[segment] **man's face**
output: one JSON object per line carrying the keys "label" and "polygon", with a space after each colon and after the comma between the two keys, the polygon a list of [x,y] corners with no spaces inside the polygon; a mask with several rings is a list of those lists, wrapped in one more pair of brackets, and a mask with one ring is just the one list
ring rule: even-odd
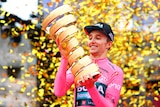
{"label": "man's face", "polygon": [[90,54],[97,57],[104,55],[102,56],[106,55],[107,51],[110,46],[109,47],[109,42],[107,42],[107,38],[105,34],[104,35],[101,31],[97,30],[92,31],[89,35],[88,34],[89,38],[88,44],[89,48]]}

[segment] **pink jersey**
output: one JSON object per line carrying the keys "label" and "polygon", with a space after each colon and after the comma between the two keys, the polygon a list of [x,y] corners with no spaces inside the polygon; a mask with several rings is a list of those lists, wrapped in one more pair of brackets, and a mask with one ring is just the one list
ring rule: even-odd
{"label": "pink jersey", "polygon": [[[111,101],[113,106],[114,104],[114,107],[118,104],[119,96],[120,98],[120,93],[123,82],[123,72],[119,67],[112,63],[106,58],[102,58],[104,59],[99,59],[93,60],[93,63],[96,63],[99,67],[99,69],[102,74],[99,78],[95,83],[95,87],[87,89],[86,90],[85,86],[77,87],[75,85],[74,97],[75,95],[74,102],[74,106],[77,107],[111,107],[111,105],[108,105]],[[66,90],[68,90],[73,83],[74,79],[74,78],[70,70],[67,71],[66,82]],[[57,85],[56,83],[55,85]]]}

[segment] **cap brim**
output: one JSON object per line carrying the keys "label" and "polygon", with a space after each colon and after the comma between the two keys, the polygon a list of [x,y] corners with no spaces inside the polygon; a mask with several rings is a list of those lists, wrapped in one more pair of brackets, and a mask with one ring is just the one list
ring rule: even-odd
{"label": "cap brim", "polygon": [[89,34],[91,31],[96,30],[100,30],[102,29],[97,26],[87,26],[84,28],[86,33]]}

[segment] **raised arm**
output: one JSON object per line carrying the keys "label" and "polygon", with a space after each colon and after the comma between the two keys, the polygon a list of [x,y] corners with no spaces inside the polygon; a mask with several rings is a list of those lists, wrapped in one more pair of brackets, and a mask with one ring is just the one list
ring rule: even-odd
{"label": "raised arm", "polygon": [[59,70],[58,71],[56,75],[56,77],[54,83],[54,94],[59,97],[62,96],[64,96],[66,93],[68,89],[69,89],[73,82],[73,78],[74,79],[72,74],[71,73],[67,73],[68,60],[66,58],[62,57],[60,64]]}

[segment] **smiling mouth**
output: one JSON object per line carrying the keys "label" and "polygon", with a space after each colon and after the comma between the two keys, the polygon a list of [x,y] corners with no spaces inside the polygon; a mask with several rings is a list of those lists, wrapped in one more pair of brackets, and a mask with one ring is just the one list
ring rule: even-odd
{"label": "smiling mouth", "polygon": [[90,48],[97,48],[97,46],[90,46]]}

